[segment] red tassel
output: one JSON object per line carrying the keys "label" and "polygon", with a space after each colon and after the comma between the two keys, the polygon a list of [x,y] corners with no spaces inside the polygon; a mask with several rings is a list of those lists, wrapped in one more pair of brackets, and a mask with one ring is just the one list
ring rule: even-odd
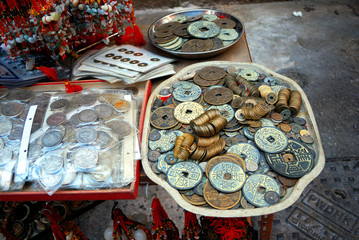
{"label": "red tassel", "polygon": [[244,220],[240,218],[207,218],[212,220],[211,226],[213,226],[216,233],[221,235],[221,239],[224,240],[230,240],[239,239],[246,235],[247,234],[245,226],[246,226]]}
{"label": "red tassel", "polygon": [[82,87],[79,85],[71,85],[67,79],[65,81],[65,90],[67,93],[71,93],[78,92],[82,91]]}
{"label": "red tassel", "polygon": [[[42,71],[51,81],[63,81],[58,78],[56,69],[51,68],[43,66],[37,68]],[[82,91],[82,87],[79,85],[71,85],[68,80],[67,78],[65,81],[65,91],[68,93],[72,93]]]}
{"label": "red tassel", "polygon": [[129,44],[138,46],[142,46],[145,45],[145,41],[143,36],[141,32],[139,27],[135,24],[132,25],[134,26],[128,26],[125,30],[125,34],[118,39],[117,44],[121,45],[122,44]]}
{"label": "red tassel", "polygon": [[54,236],[56,240],[66,240],[66,236],[59,224],[61,218],[55,211],[54,212],[50,206],[45,206],[42,212],[50,221],[51,228]]}

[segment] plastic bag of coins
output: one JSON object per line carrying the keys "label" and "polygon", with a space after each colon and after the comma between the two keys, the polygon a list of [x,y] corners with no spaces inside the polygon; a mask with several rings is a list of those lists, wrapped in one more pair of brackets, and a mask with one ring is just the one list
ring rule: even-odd
{"label": "plastic bag of coins", "polygon": [[[100,189],[126,186],[133,181],[134,177],[135,144],[137,140],[136,120],[138,103],[136,98],[130,91],[109,89],[100,89],[96,90],[89,90],[74,94],[69,94],[58,92],[45,92],[24,90],[4,91],[0,92],[0,170],[2,174],[0,191],[8,191],[13,179],[17,179],[17,186],[21,186],[26,183],[32,187],[39,186],[50,195],[60,188],[69,189]],[[20,143],[24,140],[24,136],[28,136],[27,156],[24,161],[20,154]],[[32,105],[37,105],[36,112],[32,118],[33,122],[29,130],[26,123],[29,110]],[[19,167],[14,167],[21,161],[26,165],[27,175],[20,178]]]}
{"label": "plastic bag of coins", "polygon": [[[183,207],[201,214],[224,217],[215,210],[228,210],[231,216],[241,216],[240,208],[262,213],[260,209],[265,209],[291,198],[292,191],[284,191],[289,188],[295,189],[297,181],[302,178],[308,183],[309,175],[317,175],[322,167],[323,155],[314,119],[307,117],[312,114],[304,94],[295,82],[261,67],[247,64],[223,63],[212,62],[192,65],[163,83],[152,93],[145,118],[150,121],[143,131],[147,139],[142,144],[144,158],[143,165],[148,176],[169,191],[178,203]],[[172,22],[161,27],[168,33],[184,23]],[[161,100],[161,92],[171,93],[165,101]],[[229,24],[224,19],[221,24]]]}
{"label": "plastic bag of coins", "polygon": [[243,35],[243,24],[235,17],[221,11],[191,10],[182,12],[171,14],[160,19],[151,25],[149,32],[149,38],[155,46],[163,50],[178,56],[199,56],[202,54],[220,52],[219,50],[221,50],[235,43]]}

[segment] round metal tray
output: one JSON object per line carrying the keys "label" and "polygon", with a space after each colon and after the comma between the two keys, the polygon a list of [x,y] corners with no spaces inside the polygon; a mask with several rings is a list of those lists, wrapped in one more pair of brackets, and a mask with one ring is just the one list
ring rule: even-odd
{"label": "round metal tray", "polygon": [[[145,117],[141,150],[142,156],[142,165],[146,174],[151,180],[159,185],[169,192],[176,202],[183,208],[188,211],[205,216],[222,217],[245,217],[265,215],[280,211],[292,205],[301,195],[310,182],[318,176],[324,167],[325,163],[325,157],[318,129],[313,112],[307,97],[299,85],[291,79],[276,73],[261,65],[250,63],[243,63],[224,61],[211,61],[209,62],[203,62],[191,65],[183,69],[173,76],[159,85],[152,93],[148,101]],[[312,170],[298,180],[296,184],[292,187],[288,188],[285,195],[278,204],[273,205],[266,207],[250,209],[236,209],[222,210],[201,206],[195,206],[185,201],[177,190],[170,186],[167,182],[152,171],[150,163],[147,157],[148,149],[148,139],[151,128],[149,119],[150,119],[152,106],[161,89],[170,87],[182,77],[190,72],[195,71],[208,66],[227,67],[232,66],[238,69],[253,69],[270,77],[289,84],[291,88],[300,91],[302,98],[302,107],[298,116],[302,118],[306,119],[308,128],[314,140],[313,147],[316,153]]]}
{"label": "round metal tray", "polygon": [[[198,9],[183,11],[167,15],[159,19],[152,24],[148,30],[148,37],[153,45],[158,48],[168,53],[179,57],[191,59],[195,59],[206,58],[214,56],[219,54],[225,51],[233,45],[238,42],[241,37],[243,36],[244,32],[244,24],[237,18],[227,13],[220,11],[214,10]],[[206,14],[214,14],[220,17],[224,17],[233,21],[236,23],[236,27],[234,28],[239,34],[238,38],[232,43],[224,47],[218,49],[202,52],[182,52],[165,49],[154,42],[155,36],[155,30],[159,26],[163,24],[171,21],[177,17],[184,16],[189,17],[199,15],[203,15]]]}

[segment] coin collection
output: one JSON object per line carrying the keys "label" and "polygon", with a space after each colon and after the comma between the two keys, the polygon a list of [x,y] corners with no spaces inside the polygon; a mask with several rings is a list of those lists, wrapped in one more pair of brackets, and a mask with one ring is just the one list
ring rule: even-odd
{"label": "coin collection", "polygon": [[[307,127],[307,123],[301,110],[301,94],[287,83],[270,77],[253,69],[238,69],[232,66],[225,67],[209,66],[188,73],[180,77],[172,85],[162,89],[152,103],[151,128],[148,138],[149,151],[147,156],[153,171],[158,177],[166,180],[170,186],[178,190],[183,199],[193,205],[205,208],[228,209],[267,207],[280,202],[286,194],[286,189],[294,186],[297,180],[312,170],[316,154],[312,145],[316,142]],[[188,115],[191,120],[184,121]]]}
{"label": "coin collection", "polygon": [[202,14],[191,16],[180,15],[176,17],[169,22],[159,25],[155,28],[154,39],[154,43],[160,47],[169,50],[180,52],[205,52],[222,48],[231,44],[239,38],[240,34],[236,29],[236,22],[228,18],[220,17],[214,14]]}
{"label": "coin collection", "polygon": [[129,118],[134,112],[136,98],[129,92],[122,90],[100,90],[84,91],[78,94],[68,94],[56,92],[45,93],[26,90],[8,91],[1,92],[0,123],[0,172],[5,173],[1,179],[2,183],[0,190],[5,191],[11,190],[12,179],[18,176],[16,165],[19,157],[19,147],[22,140],[22,135],[28,108],[33,105],[38,105],[32,128],[28,149],[28,154],[25,163],[28,170],[24,182],[33,183],[33,187],[39,186],[48,193],[52,194],[60,188],[77,189],[93,189],[124,186],[129,183],[122,178],[124,165],[122,149],[124,142],[132,140],[136,130]]}

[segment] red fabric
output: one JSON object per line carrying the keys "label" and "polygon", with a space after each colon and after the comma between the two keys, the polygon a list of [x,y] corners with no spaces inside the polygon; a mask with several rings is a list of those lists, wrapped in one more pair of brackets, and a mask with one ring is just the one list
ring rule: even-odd
{"label": "red fabric", "polygon": [[230,240],[239,239],[246,235],[245,224],[245,222],[240,218],[207,218],[212,221],[211,226],[213,226],[216,233],[221,235],[221,239],[224,240]]}
{"label": "red fabric", "polygon": [[141,32],[139,27],[135,24],[132,26],[130,26],[126,27],[125,32],[125,34],[116,40],[117,44],[121,45],[122,44],[129,44],[138,46],[142,46],[145,45],[145,41],[143,36]]}

